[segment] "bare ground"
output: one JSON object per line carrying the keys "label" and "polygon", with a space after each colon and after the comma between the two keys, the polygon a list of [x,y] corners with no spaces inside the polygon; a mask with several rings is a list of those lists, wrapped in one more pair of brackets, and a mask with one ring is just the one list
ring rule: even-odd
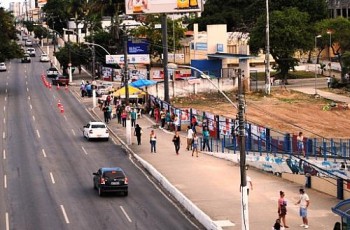
{"label": "bare ground", "polygon": [[[247,121],[259,125],[264,126],[283,133],[297,134],[301,130],[306,137],[314,137],[319,136],[327,138],[350,138],[350,110],[342,108],[341,104],[328,110],[323,109],[332,102],[324,99],[316,99],[312,96],[289,90],[284,90],[281,89],[272,91],[270,96],[264,96],[260,94],[250,93],[246,93],[246,110],[245,117]],[[172,103],[175,107],[186,108],[191,107],[201,111],[207,111],[213,114],[221,115],[232,118],[236,118],[237,110],[230,104],[226,100],[221,94],[198,94],[183,98],[176,98]],[[235,102],[235,92],[226,92],[230,99]]]}

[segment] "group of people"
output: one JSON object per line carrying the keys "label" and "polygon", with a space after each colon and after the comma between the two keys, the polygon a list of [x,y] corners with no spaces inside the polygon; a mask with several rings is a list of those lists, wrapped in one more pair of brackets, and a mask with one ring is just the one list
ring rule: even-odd
{"label": "group of people", "polygon": [[[299,215],[302,219],[303,224],[299,225],[305,229],[309,229],[308,217],[307,219],[308,213],[307,211],[310,204],[310,200],[308,195],[303,188],[299,188],[299,199],[295,204],[295,205],[299,205]],[[285,193],[282,191],[280,191],[280,196],[278,200],[278,218],[275,223],[272,229],[273,230],[280,230],[285,229],[290,227],[286,224],[287,206],[287,201],[285,198]]]}
{"label": "group of people", "polygon": [[86,83],[83,81],[82,80],[80,87],[81,95],[82,97],[89,96],[87,97],[92,97],[92,93],[93,87],[96,87],[96,83],[95,82],[91,83],[88,81],[86,81]]}

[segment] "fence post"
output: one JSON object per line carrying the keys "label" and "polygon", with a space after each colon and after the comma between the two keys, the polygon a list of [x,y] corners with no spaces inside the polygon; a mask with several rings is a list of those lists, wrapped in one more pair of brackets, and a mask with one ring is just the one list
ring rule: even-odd
{"label": "fence post", "polygon": [[266,128],[265,131],[266,144],[266,148],[267,152],[272,152],[271,149],[271,142],[270,129],[268,128]]}
{"label": "fence post", "polygon": [[323,150],[324,160],[327,161],[327,144],[323,138]]}

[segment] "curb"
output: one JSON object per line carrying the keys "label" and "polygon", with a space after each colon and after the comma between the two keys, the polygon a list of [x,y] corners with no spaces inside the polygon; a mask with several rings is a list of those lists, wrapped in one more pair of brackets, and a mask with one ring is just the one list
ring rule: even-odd
{"label": "curb", "polygon": [[[144,160],[129,147],[113,130],[109,128],[110,131],[117,139],[127,151],[127,152],[131,154],[140,162],[144,169],[146,169],[172,196],[190,213],[208,230],[222,230],[222,228],[216,224],[210,217],[201,210],[190,200],[174,186],[158,171],[150,164]],[[93,107],[91,110],[98,119],[103,120],[99,116],[95,111]],[[147,117],[146,118],[152,123],[156,124]],[[172,133],[165,130],[165,132]]]}

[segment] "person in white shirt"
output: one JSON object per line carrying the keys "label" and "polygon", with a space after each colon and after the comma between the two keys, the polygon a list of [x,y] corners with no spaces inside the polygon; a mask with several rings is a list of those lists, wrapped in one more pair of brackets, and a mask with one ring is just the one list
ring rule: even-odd
{"label": "person in white shirt", "polygon": [[308,225],[307,210],[310,203],[310,201],[309,197],[305,192],[303,188],[302,187],[299,191],[300,195],[299,200],[296,204],[296,205],[299,204],[299,213],[300,217],[302,217],[303,224],[299,225],[304,228],[307,229],[310,227]]}
{"label": "person in white shirt", "polygon": [[187,131],[187,145],[186,149],[187,151],[192,150],[192,146],[193,134],[194,133],[190,126],[188,126]]}

